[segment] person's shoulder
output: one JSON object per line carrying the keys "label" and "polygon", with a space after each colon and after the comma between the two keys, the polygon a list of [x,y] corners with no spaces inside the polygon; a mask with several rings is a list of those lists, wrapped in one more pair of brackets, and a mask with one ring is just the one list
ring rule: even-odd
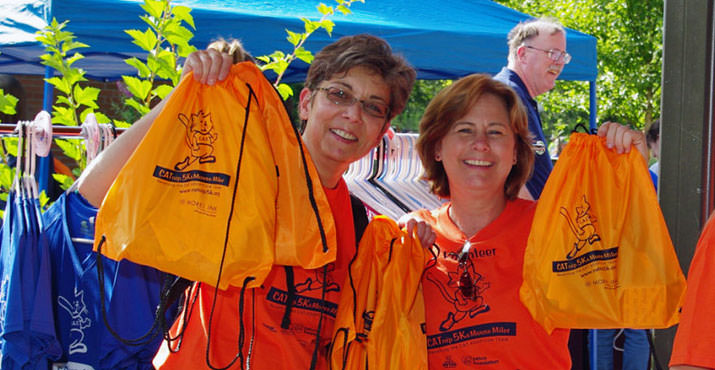
{"label": "person's shoulder", "polygon": [[417,219],[425,222],[431,225],[436,225],[440,214],[446,211],[446,204],[441,207],[436,209],[431,210],[425,209],[420,209],[409,213],[401,217],[400,220],[401,222],[406,220],[413,219]]}
{"label": "person's shoulder", "polygon": [[533,212],[536,208],[537,202],[533,200],[529,200],[521,198],[517,198],[507,203],[514,209],[520,211],[531,211]]}

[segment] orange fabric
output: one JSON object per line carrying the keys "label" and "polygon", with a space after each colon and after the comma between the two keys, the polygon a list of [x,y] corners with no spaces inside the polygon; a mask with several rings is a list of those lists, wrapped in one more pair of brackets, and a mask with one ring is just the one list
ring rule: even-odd
{"label": "orange fabric", "polygon": [[715,327],[713,323],[713,307],[715,307],[715,271],[712,266],[715,259],[715,218],[711,216],[701,234],[688,272],[686,296],[672,350],[669,366],[686,365],[708,368],[715,368]]}
{"label": "orange fabric", "polygon": [[384,216],[376,216],[368,225],[361,240],[356,257],[351,263],[349,272],[340,301],[335,325],[331,355],[332,369],[427,369],[426,337],[422,328],[425,322],[424,305],[420,281],[425,261],[425,252],[418,240],[408,235],[392,220]]}
{"label": "orange fabric", "polygon": [[[218,291],[211,326],[210,360],[213,367],[226,367],[238,353],[241,316],[244,326],[243,361],[237,360],[230,369],[241,369],[240,363],[249,360],[251,369],[308,369],[311,363],[321,311],[323,315],[321,324],[318,369],[328,369],[327,352],[330,344],[338,303],[350,260],[355,253],[355,238],[350,199],[345,181],[341,181],[336,189],[324,189],[336,220],[339,250],[336,263],[327,264],[327,280],[323,276],[323,268],[308,270],[297,267],[293,268],[296,293],[290,315],[290,325],[287,330],[281,327],[286,308],[288,293],[284,266],[274,266],[261,287],[245,290],[242,316],[240,312],[241,289],[236,287]],[[181,332],[185,318],[189,318],[181,340],[162,344],[153,362],[154,366],[161,369],[207,369],[206,356],[210,315],[214,297],[215,288],[203,283],[198,289],[194,286],[188,296],[197,298],[189,304],[190,314],[180,316],[171,329],[171,336],[175,337]],[[169,345],[173,349],[178,351],[170,354]],[[325,299],[321,298],[325,289]]]}
{"label": "orange fabric", "polygon": [[[119,174],[102,203],[96,220],[96,234],[107,237],[101,253],[118,260],[124,258],[190,279],[215,285],[221,272],[219,287],[241,286],[247,277],[255,278],[249,286],[259,286],[274,263],[314,268],[335,260],[335,227],[316,170],[290,122],[279,97],[257,67],[251,63],[241,63],[233,66],[227,79],[212,86],[202,85],[189,76],[182,80],[142,141]],[[312,192],[315,199],[317,213],[309,197]],[[318,217],[324,229],[324,235],[319,232]],[[95,250],[102,239],[97,236]]]}
{"label": "orange fabric", "polygon": [[[452,221],[448,215],[449,203],[434,211],[421,210],[413,214],[431,224],[437,235],[436,244],[430,249],[434,258],[428,265],[422,278],[426,310],[429,363],[431,369],[449,368],[454,369],[570,369],[571,363],[568,348],[569,331],[564,329],[556,330],[550,335],[534,320],[519,299],[525,248],[535,207],[535,202],[520,199],[508,202],[501,215],[469,240],[472,245],[468,255],[467,263],[460,267],[457,259],[467,238]],[[468,273],[475,289],[472,297],[465,296],[456,283],[464,272]]]}
{"label": "orange fabric", "polygon": [[645,162],[638,151],[634,149],[627,154],[619,154],[605,147],[605,139],[597,136],[578,133],[572,135],[547,182],[538,204],[525,253],[524,282],[520,292],[522,300],[535,318],[549,331],[556,327],[569,328],[664,328],[676,324],[684,295],[685,281],[672,245]]}

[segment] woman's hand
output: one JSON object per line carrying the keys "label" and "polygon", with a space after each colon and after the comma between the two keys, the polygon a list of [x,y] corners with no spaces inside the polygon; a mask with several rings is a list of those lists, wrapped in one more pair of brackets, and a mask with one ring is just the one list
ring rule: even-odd
{"label": "woman's hand", "polygon": [[407,232],[409,235],[413,235],[419,239],[421,244],[425,248],[429,248],[435,241],[436,235],[431,226],[425,222],[415,217],[406,215],[398,220],[398,224],[400,228],[406,227]]}
{"label": "woman's hand", "polygon": [[644,133],[638,130],[634,130],[624,125],[614,122],[606,122],[598,128],[598,136],[606,138],[606,144],[608,148],[616,150],[619,153],[629,153],[632,145],[636,147],[647,162],[648,158],[648,150],[645,135]]}
{"label": "woman's hand", "polygon": [[212,85],[218,81],[222,81],[227,77],[233,62],[233,57],[229,54],[220,52],[213,49],[192,52],[186,59],[182,73],[182,78],[190,72],[193,72],[193,78],[198,82],[205,84]]}

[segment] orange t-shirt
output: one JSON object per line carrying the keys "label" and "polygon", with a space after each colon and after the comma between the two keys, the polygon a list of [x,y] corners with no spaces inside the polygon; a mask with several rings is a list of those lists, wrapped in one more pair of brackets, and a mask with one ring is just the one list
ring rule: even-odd
{"label": "orange t-shirt", "polygon": [[715,368],[715,325],[713,325],[713,307],[715,307],[715,275],[712,264],[715,259],[715,217],[710,217],[701,234],[688,272],[686,294],[679,325],[675,337],[670,360],[670,366],[681,365],[687,365],[708,368]]}
{"label": "orange t-shirt", "polygon": [[[323,268],[308,270],[293,266],[295,292],[287,329],[282,328],[288,294],[285,266],[274,266],[261,287],[246,290],[243,296],[240,288],[234,287],[218,292],[211,326],[210,359],[212,367],[225,367],[234,359],[242,342],[243,361],[237,360],[230,368],[241,369],[240,361],[244,363],[243,368],[268,369],[309,369],[316,344],[316,333],[320,322],[320,341],[317,369],[328,369],[327,355],[341,291],[350,261],[355,253],[355,235],[350,197],[346,184],[342,179],[335,189],[324,189],[336,224],[338,248],[336,261],[327,265],[327,277],[323,275]],[[206,356],[209,323],[215,288],[205,284],[194,284],[189,293],[190,313],[180,316],[172,327],[170,333],[173,338],[180,333],[185,316],[190,318],[180,340],[171,342],[172,354],[165,340],[152,362],[156,368],[207,369]],[[243,341],[240,337],[241,330],[240,317],[243,322]],[[243,297],[243,307],[241,315],[241,301]]]}
{"label": "orange t-shirt", "polygon": [[[429,368],[434,369],[570,369],[571,363],[568,347],[569,329],[557,329],[550,335],[534,320],[519,298],[519,290],[522,284],[523,257],[536,205],[536,202],[519,199],[508,202],[503,212],[492,222],[470,239],[471,247],[465,261],[460,265],[458,257],[467,238],[448,216],[449,202],[434,211],[423,210],[413,213],[432,226],[437,235],[436,242],[431,251],[434,257],[425,270],[422,280],[425,304]],[[461,286],[472,286],[471,292],[457,286],[461,278]],[[464,283],[468,277],[470,284]]]}

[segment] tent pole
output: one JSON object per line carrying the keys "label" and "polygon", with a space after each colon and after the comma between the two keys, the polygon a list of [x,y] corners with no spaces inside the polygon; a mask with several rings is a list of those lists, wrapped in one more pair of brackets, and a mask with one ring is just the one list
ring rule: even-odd
{"label": "tent pole", "polygon": [[[37,170],[36,172],[39,192],[45,191],[46,195],[48,192],[49,182],[49,178],[51,175],[52,170],[50,165],[52,156],[50,155],[46,157],[38,157],[37,162]],[[51,114],[53,102],[53,86],[49,83],[45,81],[44,84],[43,99],[43,109]],[[53,69],[46,65],[45,72],[45,80],[50,79],[53,75]]]}
{"label": "tent pole", "polygon": [[597,116],[596,95],[596,82],[596,80],[589,81],[589,108],[590,128],[592,131],[597,129],[596,116]]}

